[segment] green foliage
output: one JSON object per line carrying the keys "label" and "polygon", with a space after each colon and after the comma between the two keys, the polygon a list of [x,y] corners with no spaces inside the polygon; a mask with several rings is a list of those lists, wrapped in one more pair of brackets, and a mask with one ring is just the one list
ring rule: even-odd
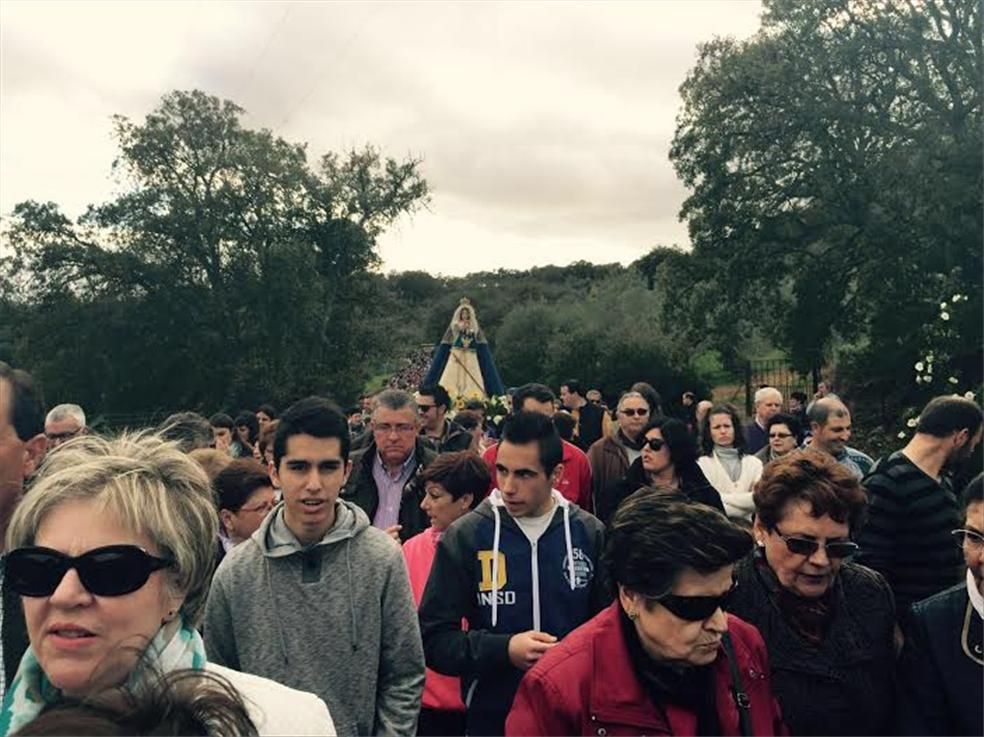
{"label": "green foliage", "polygon": [[961,327],[966,363],[975,362],[980,376],[982,184],[981,132],[981,6],[972,0],[927,0],[905,3],[852,0],[768,0],[761,31],[747,42],[719,39],[702,45],[698,62],[681,88],[684,103],[670,157],[691,193],[683,208],[694,246],[688,269],[675,269],[675,277],[686,286],[678,315],[727,359],[756,326],[775,326],[771,335],[804,371],[832,357],[845,342],[864,348],[844,354],[857,362],[857,372],[882,381],[886,390],[898,382],[901,367],[911,367],[917,342],[904,337],[934,322],[941,291],[971,294],[967,320]]}
{"label": "green foliage", "polygon": [[369,272],[378,262],[374,239],[397,217],[427,203],[427,187],[414,160],[383,160],[374,148],[323,156],[317,172],[308,165],[304,146],[288,143],[266,130],[254,131],[241,127],[242,108],[195,90],[169,93],[140,124],[118,116],[113,124],[121,153],[113,165],[122,189],[114,200],[93,206],[74,224],[52,203],[25,202],[16,206],[6,237],[11,255],[2,264],[9,293],[24,312],[15,328],[14,353],[40,377],[52,395],[113,412],[179,407],[202,408],[253,406],[263,400],[283,402],[309,392],[331,393],[343,400],[356,395],[377,352],[368,326],[376,309]]}

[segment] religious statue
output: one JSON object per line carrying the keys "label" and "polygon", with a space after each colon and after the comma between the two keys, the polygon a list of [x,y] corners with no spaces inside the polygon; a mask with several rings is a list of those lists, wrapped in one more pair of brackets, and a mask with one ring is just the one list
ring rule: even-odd
{"label": "religious statue", "polygon": [[479,326],[474,308],[467,298],[463,298],[455,310],[448,328],[440,344],[435,347],[430,368],[424,380],[424,384],[437,383],[446,389],[453,400],[473,398],[484,399],[490,396],[498,396],[504,393],[503,385],[496,369],[488,343]]}

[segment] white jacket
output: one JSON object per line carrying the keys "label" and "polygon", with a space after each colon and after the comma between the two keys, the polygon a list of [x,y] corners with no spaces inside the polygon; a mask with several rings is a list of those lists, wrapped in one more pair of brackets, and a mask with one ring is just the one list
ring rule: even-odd
{"label": "white jacket", "polygon": [[725,468],[714,453],[702,456],[698,460],[698,464],[711,485],[719,492],[728,517],[751,520],[754,510],[752,495],[755,484],[764,472],[762,462],[753,455],[742,455],[741,460],[741,471],[737,481],[732,481]]}
{"label": "white jacket", "polygon": [[245,702],[249,715],[261,737],[286,737],[293,735],[300,737],[311,737],[322,735],[332,737],[336,735],[334,724],[324,701],[312,693],[296,690],[269,679],[237,671],[210,662],[205,665],[205,670],[224,678],[234,686]]}

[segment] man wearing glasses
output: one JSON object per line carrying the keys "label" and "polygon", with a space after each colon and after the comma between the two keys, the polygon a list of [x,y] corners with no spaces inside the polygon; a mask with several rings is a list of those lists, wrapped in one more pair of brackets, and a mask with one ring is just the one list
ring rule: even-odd
{"label": "man wearing glasses", "polygon": [[54,448],[75,437],[87,431],[85,414],[82,408],[76,404],[61,404],[50,410],[45,420],[45,433],[49,450]]}
{"label": "man wearing glasses", "polygon": [[370,423],[371,440],[366,447],[352,455],[352,473],[342,493],[343,498],[356,504],[365,511],[373,526],[383,530],[401,543],[429,527],[429,520],[421,508],[422,490],[417,477],[437,455],[418,434],[419,423],[419,408],[413,397],[403,390],[390,389],[382,392],[376,397]]}
{"label": "man wearing glasses", "polygon": [[984,712],[981,707],[981,695],[984,690],[984,474],[979,474],[968,485],[963,494],[964,518],[961,528],[952,532],[953,540],[962,552],[967,568],[965,581],[912,607],[906,630],[906,639],[900,662],[902,694],[898,734],[943,735],[984,735]]}
{"label": "man wearing glasses", "polygon": [[883,574],[894,592],[898,612],[904,613],[912,603],[933,595],[960,582],[966,573],[958,547],[954,547],[950,532],[961,525],[960,505],[948,478],[949,472],[969,457],[982,438],[982,411],[974,402],[955,396],[936,398],[929,402],[920,414],[914,436],[904,448],[883,459],[863,481],[869,499],[868,520],[857,539],[860,545],[859,562]]}
{"label": "man wearing glasses", "polygon": [[642,441],[641,434],[650,417],[650,408],[645,398],[639,392],[626,392],[620,399],[617,406],[617,429],[612,436],[600,439],[591,446],[587,454],[591,466],[593,510],[614,509],[607,501],[615,486],[627,473],[630,465],[641,455]]}
{"label": "man wearing glasses", "polygon": [[467,449],[471,442],[471,436],[456,423],[446,416],[452,404],[446,388],[438,384],[426,384],[420,386],[417,393],[417,403],[421,426],[420,433],[423,438],[430,441],[439,452],[447,452]]}

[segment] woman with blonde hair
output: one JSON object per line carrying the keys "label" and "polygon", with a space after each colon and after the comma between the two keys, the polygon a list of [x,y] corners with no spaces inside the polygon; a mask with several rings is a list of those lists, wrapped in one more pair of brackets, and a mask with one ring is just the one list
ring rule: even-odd
{"label": "woman with blonde hair", "polygon": [[243,696],[259,734],[334,734],[334,726],[324,702],[312,694],[300,692],[263,678],[208,664],[201,637],[195,629],[201,619],[213,565],[218,518],[209,482],[201,467],[172,444],[151,433],[107,439],[89,435],[70,441],[49,457],[31,491],[18,506],[7,531],[6,584],[21,595],[30,643],[0,710],[0,735],[14,732],[63,698],[79,699],[115,686],[138,689],[147,679],[181,669],[203,670],[222,675]]}

